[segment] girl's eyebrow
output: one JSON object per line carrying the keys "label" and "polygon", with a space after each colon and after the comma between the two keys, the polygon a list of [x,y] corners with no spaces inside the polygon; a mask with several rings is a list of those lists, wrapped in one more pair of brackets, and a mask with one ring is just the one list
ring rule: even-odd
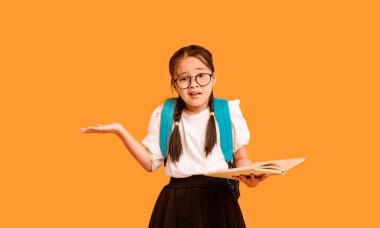
{"label": "girl's eyebrow", "polygon": [[[208,69],[203,67],[202,67],[198,67],[194,69],[199,70],[203,70]],[[182,75],[188,72],[186,71],[184,72],[183,72],[177,75]]]}

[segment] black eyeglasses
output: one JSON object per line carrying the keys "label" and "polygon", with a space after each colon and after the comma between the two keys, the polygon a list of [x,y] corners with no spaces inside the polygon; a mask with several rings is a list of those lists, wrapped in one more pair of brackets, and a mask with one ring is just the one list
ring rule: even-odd
{"label": "black eyeglasses", "polygon": [[211,80],[211,78],[213,74],[205,73],[200,73],[194,76],[183,76],[176,78],[178,79],[173,80],[179,88],[184,89],[189,88],[191,84],[191,78],[193,78],[194,77],[197,84],[201,86],[205,86],[209,84]]}

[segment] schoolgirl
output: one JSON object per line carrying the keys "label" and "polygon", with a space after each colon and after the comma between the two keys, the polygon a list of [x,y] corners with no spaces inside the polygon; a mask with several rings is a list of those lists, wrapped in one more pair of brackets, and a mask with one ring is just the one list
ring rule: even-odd
{"label": "schoolgirl", "polygon": [[[80,128],[81,132],[113,133],[119,136],[127,148],[136,159],[147,171],[152,172],[164,164],[165,168],[165,174],[170,177],[170,181],[162,190],[158,197],[151,215],[149,226],[153,228],[168,227],[190,228],[199,227],[231,227],[236,228],[245,227],[244,219],[238,201],[238,197],[231,187],[231,183],[225,179],[202,176],[202,173],[230,168],[221,150],[219,127],[215,119],[213,87],[215,86],[217,77],[213,63],[212,54],[206,49],[198,45],[190,45],[181,48],[173,54],[169,62],[169,70],[171,77],[171,86],[178,93],[178,97],[175,101],[173,120],[173,128],[168,145],[167,157],[163,155],[160,145],[160,125],[164,104],[157,106],[151,116],[147,135],[140,145],[121,124],[115,123],[104,125],[99,124],[95,126],[86,128]],[[232,125],[233,145],[233,164],[237,167],[245,166],[252,163],[245,148],[249,141],[250,135],[247,125],[239,106],[240,100],[227,101]],[[253,176],[236,177],[236,179],[250,187],[255,187],[268,176],[257,177]]]}

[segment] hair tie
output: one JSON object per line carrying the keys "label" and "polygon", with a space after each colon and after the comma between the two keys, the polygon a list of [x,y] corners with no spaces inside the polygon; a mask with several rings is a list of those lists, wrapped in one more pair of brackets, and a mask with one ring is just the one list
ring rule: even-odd
{"label": "hair tie", "polygon": [[210,112],[210,115],[214,116],[214,112]]}
{"label": "hair tie", "polygon": [[175,122],[174,124],[177,126],[179,126],[180,122]]}

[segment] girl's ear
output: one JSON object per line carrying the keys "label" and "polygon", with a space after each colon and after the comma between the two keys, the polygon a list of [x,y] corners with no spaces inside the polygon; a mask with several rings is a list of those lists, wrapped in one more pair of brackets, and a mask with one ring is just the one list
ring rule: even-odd
{"label": "girl's ear", "polygon": [[178,94],[178,89],[177,89],[175,84],[173,82],[172,87],[173,89],[174,87],[174,91]]}
{"label": "girl's ear", "polygon": [[212,80],[212,84],[215,85],[216,85],[217,75],[215,71],[213,74]]}

